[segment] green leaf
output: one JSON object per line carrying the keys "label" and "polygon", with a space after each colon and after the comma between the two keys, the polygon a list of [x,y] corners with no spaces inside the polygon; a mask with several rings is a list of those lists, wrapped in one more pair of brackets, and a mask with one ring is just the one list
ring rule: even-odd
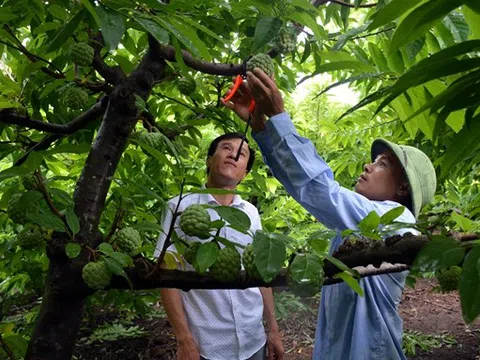
{"label": "green leaf", "polygon": [[456,213],[457,212],[452,212],[451,218],[457,225],[460,229],[466,232],[474,232],[480,230],[480,223],[478,223]]}
{"label": "green leaf", "polygon": [[54,51],[60,48],[73,34],[82,20],[84,16],[84,11],[79,11],[58,33],[50,44],[47,49],[47,53]]}
{"label": "green leaf", "polygon": [[463,264],[461,277],[460,279],[459,292],[463,318],[468,323],[472,323],[477,318],[480,313],[480,247],[478,246],[472,249],[467,255]]}
{"label": "green leaf", "polygon": [[253,241],[253,247],[255,258],[255,264],[262,278],[266,282],[270,282],[277,275],[284,263],[286,258],[286,241],[287,237],[285,235],[273,233],[267,233],[261,230],[256,230]]}
{"label": "green leaf", "polygon": [[251,226],[251,221],[247,214],[241,210],[233,207],[225,206],[213,206],[212,210],[216,211],[220,217],[226,221],[229,225],[232,228],[243,233],[247,233]]}
{"label": "green leaf", "polygon": [[107,243],[101,243],[98,248],[98,250],[106,255],[110,255],[115,252],[114,251],[111,245]]}
{"label": "green leaf", "polygon": [[11,177],[24,176],[28,174],[31,174],[31,171],[23,167],[20,167],[16,166],[7,169],[0,172],[0,182]]}
{"label": "green leaf", "polygon": [[360,285],[359,280],[358,280],[351,275],[351,273],[347,272],[341,272],[334,275],[334,278],[339,278],[343,280],[348,286],[360,296],[364,297],[364,292],[362,287]]}
{"label": "green leaf", "polygon": [[43,158],[42,154],[36,151],[31,151],[28,156],[27,159],[22,166],[28,169],[33,172],[34,171],[38,168],[43,160]]}
{"label": "green leaf", "polygon": [[412,266],[413,269],[422,272],[429,272],[453,266],[458,265],[463,258],[465,253],[464,249],[459,242],[453,239],[440,236],[433,236],[431,241],[425,246],[418,253]]}
{"label": "green leaf", "polygon": [[147,32],[151,33],[154,38],[161,43],[166,44],[168,44],[169,40],[169,36],[168,32],[164,29],[156,22],[149,19],[139,17],[135,17],[135,21],[141,25]]}
{"label": "green leaf", "polygon": [[480,3],[476,0],[462,0],[463,3],[469,8],[473,11],[477,13],[478,14],[480,14]]}
{"label": "green leaf", "polygon": [[76,243],[70,242],[71,243],[67,243],[65,248],[67,256],[70,258],[75,258],[79,255],[81,251],[81,247],[80,245]]}
{"label": "green leaf", "polygon": [[199,248],[196,255],[196,260],[197,270],[199,273],[203,273],[216,261],[219,250],[218,246],[215,242],[211,241],[212,242],[202,243]]}
{"label": "green leaf", "polygon": [[401,47],[418,38],[425,34],[429,29],[433,27],[434,23],[442,18],[450,12],[461,5],[459,1],[445,0],[436,0],[434,1],[430,1],[421,5],[408,14],[398,26],[393,35],[389,48],[389,52],[392,53],[396,51]]}
{"label": "green leaf", "polygon": [[102,6],[98,6],[96,9],[99,18],[101,31],[106,44],[110,51],[116,49],[125,31],[125,24],[124,17],[118,12],[106,7]]}
{"label": "green leaf", "polygon": [[315,255],[311,254],[296,254],[295,258],[289,267],[289,270],[292,277],[296,282],[301,283],[318,282],[318,280],[322,280],[323,268],[322,270],[323,263],[319,257]]}
{"label": "green leaf", "polygon": [[60,231],[65,231],[65,226],[62,220],[58,217],[52,213],[41,213],[43,214],[35,213],[29,213],[27,210],[27,218],[32,222],[38,225],[47,229],[55,230]]}
{"label": "green leaf", "polygon": [[164,230],[162,226],[158,224],[151,222],[143,222],[136,224],[132,227],[138,230],[147,231],[153,231],[164,232]]}
{"label": "green leaf", "polygon": [[257,23],[255,30],[254,38],[254,42],[252,52],[254,53],[263,46],[272,40],[281,28],[284,22],[278,18],[274,17],[262,17]]}
{"label": "green leaf", "polygon": [[372,232],[377,229],[380,223],[380,216],[375,212],[377,211],[371,211],[369,214],[358,223],[358,227],[362,234],[364,233],[368,233]]}
{"label": "green leaf", "polygon": [[383,7],[377,12],[372,15],[373,21],[369,26],[367,30],[370,31],[387,24],[395,20],[414,7],[419,4],[419,0],[394,0],[389,3]]}
{"label": "green leaf", "polygon": [[475,12],[469,8],[464,6],[463,10],[463,14],[465,19],[470,29],[471,37],[474,38],[480,38],[480,13]]}
{"label": "green leaf", "polygon": [[89,0],[80,0],[80,1],[84,6],[93,18],[98,26],[99,27],[101,27],[101,22],[99,17],[94,7],[90,2]]}
{"label": "green leaf", "polygon": [[79,219],[75,213],[74,209],[70,207],[70,208],[67,209],[66,214],[66,220],[69,228],[72,232],[74,235],[78,233],[80,229]]}
{"label": "green leaf", "polygon": [[310,239],[309,238],[308,243],[313,250],[318,254],[319,254],[326,253],[324,252],[328,249],[329,243],[329,241],[324,239]]}
{"label": "green leaf", "polygon": [[382,224],[387,225],[391,223],[400,216],[402,215],[405,210],[405,206],[400,206],[390,210],[384,214],[380,217],[380,224]]}
{"label": "green leaf", "polygon": [[120,252],[112,252],[107,255],[115,260],[123,267],[133,266],[133,259],[127,254]]}
{"label": "green leaf", "polygon": [[41,192],[37,190],[30,190],[22,195],[19,200],[17,205],[19,210],[27,209],[28,208],[42,199],[43,199],[43,196]]}

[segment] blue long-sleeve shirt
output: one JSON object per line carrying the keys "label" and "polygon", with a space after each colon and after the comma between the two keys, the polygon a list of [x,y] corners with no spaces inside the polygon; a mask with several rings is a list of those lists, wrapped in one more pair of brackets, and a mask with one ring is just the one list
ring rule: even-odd
{"label": "blue long-sleeve shirt", "polygon": [[[314,360],[389,360],[406,359],[402,351],[402,321],[398,314],[397,309],[405,283],[407,272],[374,276],[361,279],[360,284],[364,292],[364,297],[359,296],[344,283],[323,287],[319,310],[314,353]],[[291,196],[327,227],[337,230],[337,235],[331,243],[330,252],[333,253],[342,243],[340,232],[345,229],[356,229],[359,222],[370,212],[374,210],[381,215],[401,205],[392,201],[372,201],[362,195],[342,187],[334,180],[332,171],[319,155],[311,142],[298,134],[288,114],[282,113],[271,118],[267,123],[264,131],[254,134],[254,138],[260,147],[266,163]],[[415,218],[407,208],[397,220],[406,223],[415,223]],[[413,230],[405,229],[396,233]]]}

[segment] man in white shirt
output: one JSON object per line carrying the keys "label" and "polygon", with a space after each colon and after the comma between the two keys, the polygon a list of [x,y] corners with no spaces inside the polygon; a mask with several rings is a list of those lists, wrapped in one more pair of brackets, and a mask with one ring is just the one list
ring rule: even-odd
{"label": "man in white shirt", "polygon": [[[238,360],[283,359],[284,351],[274,312],[274,302],[271,288],[250,288],[243,290],[191,290],[186,292],[176,289],[161,289],[161,295],[163,304],[177,340],[177,360]],[[239,158],[235,161],[243,136],[237,133],[229,133],[216,138],[211,144],[207,156],[207,188],[217,188],[233,190],[252,168],[255,154],[244,139]],[[194,204],[209,204],[235,207],[245,212],[250,217],[252,233],[262,227],[257,209],[250,203],[233,194],[188,194],[181,201],[178,211],[182,212],[188,206]],[[220,230],[219,235],[236,243],[246,245],[252,242],[251,237],[233,229],[225,227]],[[179,200],[178,196],[168,202],[171,211],[167,211],[164,221],[164,229],[168,229],[175,209]],[[154,256],[158,257],[166,240],[163,233],[158,241]],[[179,218],[177,217],[176,232],[182,238],[193,241],[209,241],[189,237],[182,233],[178,225]],[[214,210],[208,209],[212,221],[220,218]],[[263,327],[262,314],[267,326],[267,331]],[[173,245],[168,250],[175,250]],[[238,252],[243,250],[237,247]]]}

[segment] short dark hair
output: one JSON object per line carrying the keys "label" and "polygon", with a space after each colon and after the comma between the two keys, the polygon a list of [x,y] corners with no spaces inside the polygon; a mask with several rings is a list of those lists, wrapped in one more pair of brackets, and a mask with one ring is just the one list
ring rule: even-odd
{"label": "short dark hair", "polygon": [[[223,140],[234,139],[239,138],[244,140],[248,147],[249,151],[249,158],[247,164],[247,168],[246,166],[247,174],[252,169],[255,158],[255,154],[252,148],[248,145],[248,140],[243,134],[236,132],[230,132],[232,133],[227,133],[217,137],[211,143],[209,147],[207,155],[207,159],[214,155],[217,149],[219,143]],[[207,167],[207,175],[209,172],[209,167]]]}

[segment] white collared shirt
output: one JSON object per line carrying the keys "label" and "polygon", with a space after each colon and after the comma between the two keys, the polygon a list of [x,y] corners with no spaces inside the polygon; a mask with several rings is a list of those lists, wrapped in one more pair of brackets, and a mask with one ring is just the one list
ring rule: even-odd
{"label": "white collared shirt", "polygon": [[[200,355],[210,360],[246,360],[259,350],[266,342],[266,336],[263,324],[263,299],[259,288],[250,288],[243,290],[191,290],[187,292],[180,291],[184,309],[190,330],[199,348]],[[251,232],[261,229],[261,225],[258,211],[252,204],[235,195],[231,206],[242,210],[248,215],[251,221]],[[219,205],[211,194],[188,194],[180,201],[179,213],[191,204],[210,204]],[[252,242],[252,238],[231,228],[223,227],[219,235],[234,242],[246,245]],[[175,209],[179,199],[178,195],[167,203],[171,211],[167,209],[163,225],[163,229],[168,229]],[[179,227],[179,216],[175,225],[178,236],[190,241],[210,241],[186,236]],[[158,240],[154,256],[158,257],[163,247],[166,235],[162,233]],[[212,221],[219,219],[218,213],[211,209],[207,209]],[[185,270],[193,269],[188,263]],[[168,250],[175,251],[173,244]],[[243,249],[237,247],[237,250],[241,253]]]}

